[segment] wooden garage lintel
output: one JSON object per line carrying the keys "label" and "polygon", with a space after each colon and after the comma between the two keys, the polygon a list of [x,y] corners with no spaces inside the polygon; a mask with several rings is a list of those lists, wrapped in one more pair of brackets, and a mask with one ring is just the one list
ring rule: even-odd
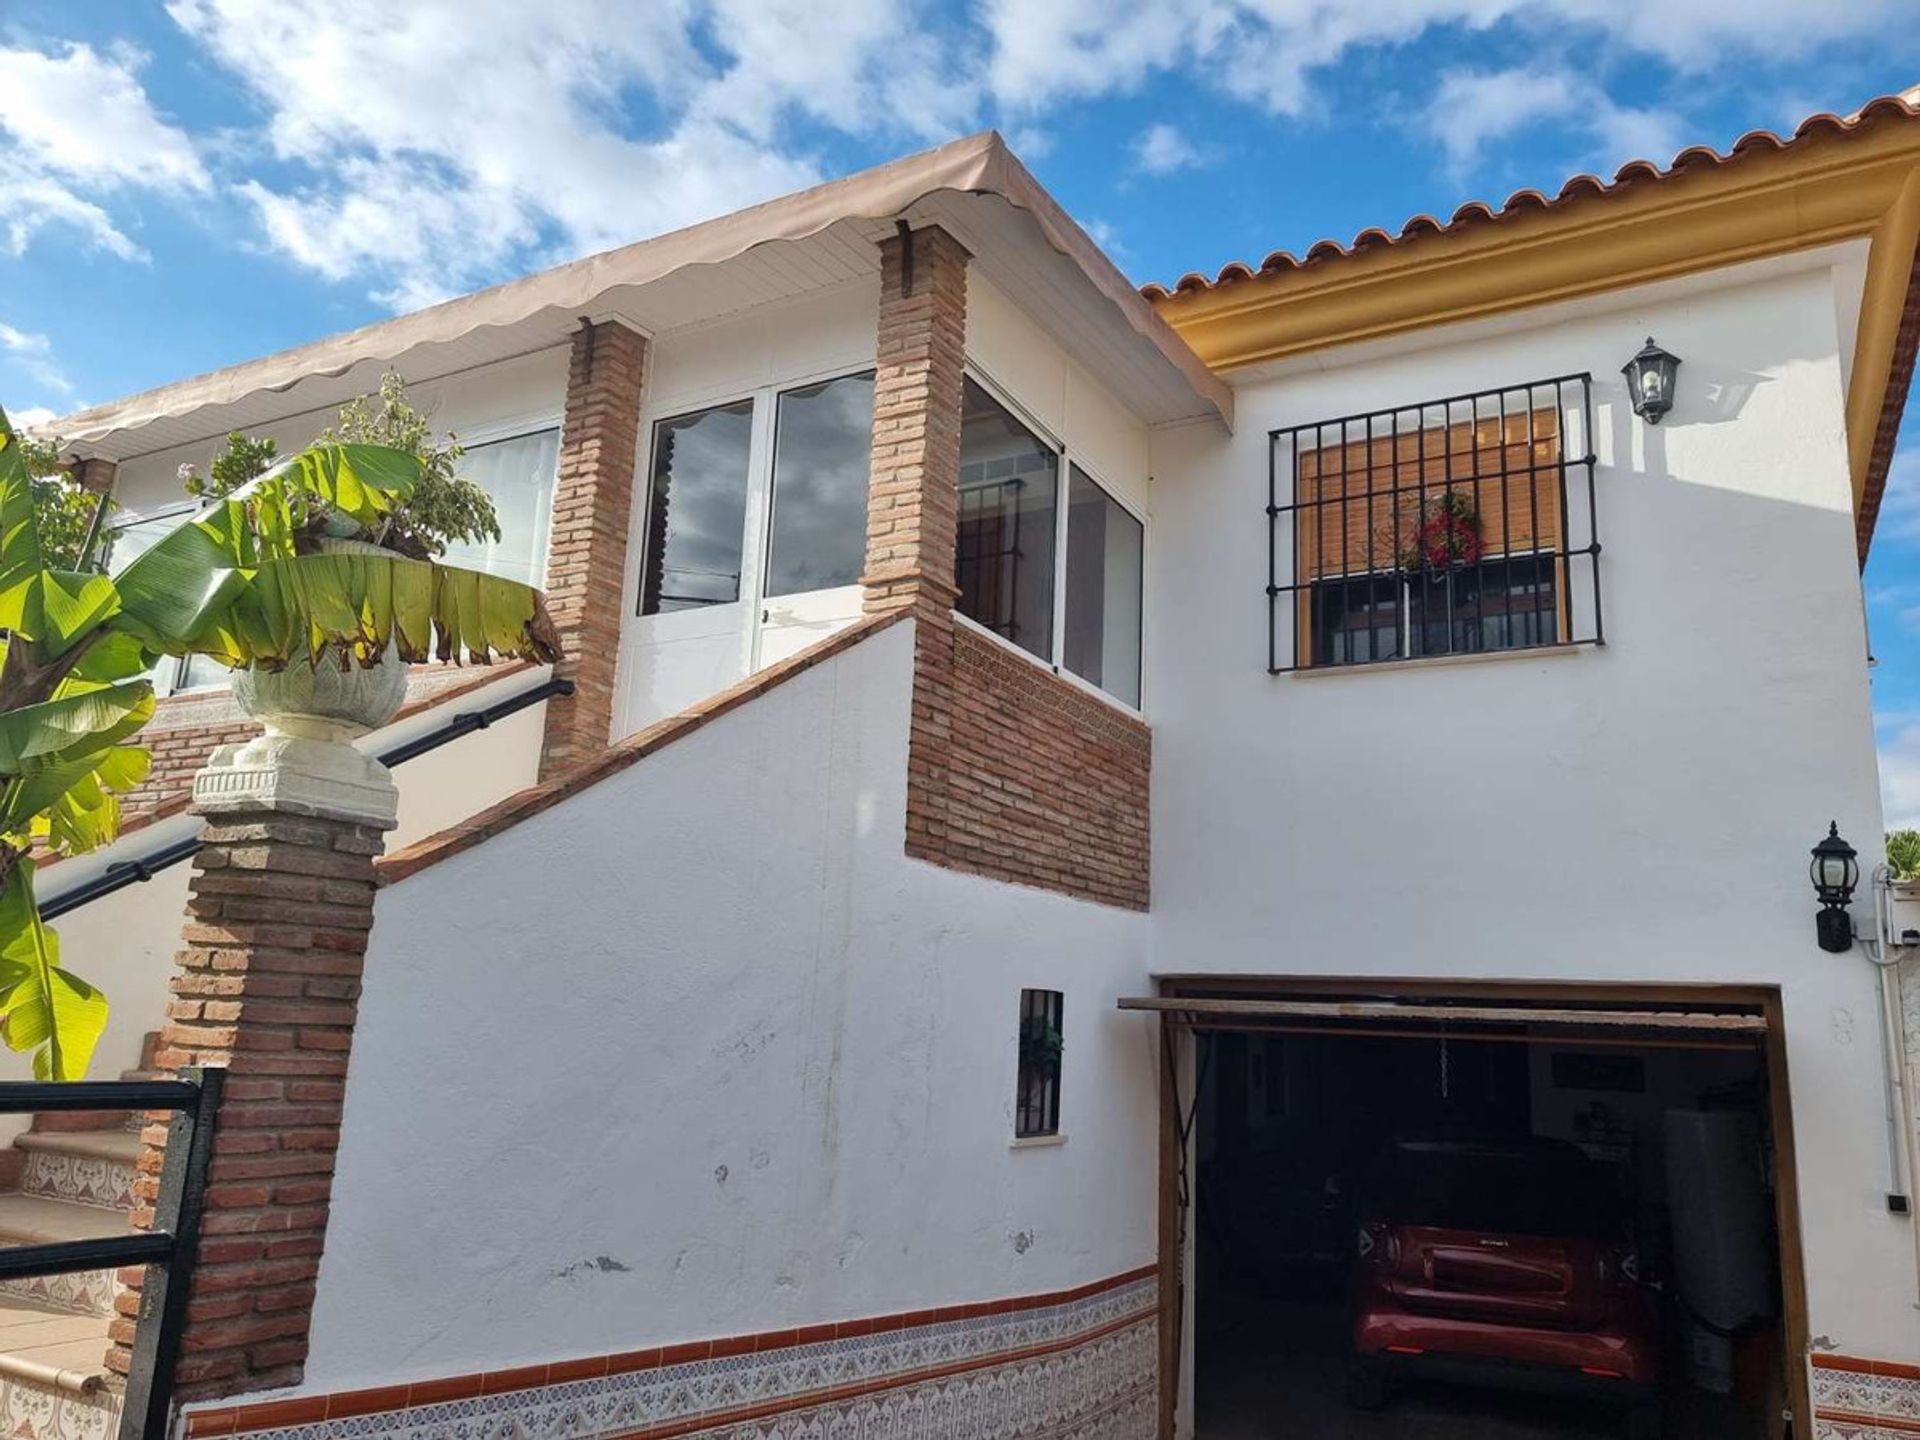
{"label": "wooden garage lintel", "polygon": [[1454,1004],[1422,1005],[1368,1001],[1267,1000],[1240,998],[1122,997],[1117,1002],[1119,1009],[1162,1013],[1175,1023],[1198,1024],[1210,1016],[1226,1019],[1295,1018],[1387,1020],[1431,1024],[1448,1024],[1456,1022],[1675,1031],[1703,1031],[1765,1034],[1769,1026],[1765,1015],[1731,1012],[1542,1008]]}

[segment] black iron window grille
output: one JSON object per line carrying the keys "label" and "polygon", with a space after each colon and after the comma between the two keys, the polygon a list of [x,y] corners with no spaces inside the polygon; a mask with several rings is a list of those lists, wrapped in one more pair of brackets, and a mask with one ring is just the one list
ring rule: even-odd
{"label": "black iron window grille", "polygon": [[1016,1138],[1058,1135],[1060,1127],[1060,1098],[1062,1059],[1064,1046],[1063,1025],[1064,997],[1061,991],[1023,988],[1020,1000],[1019,1050],[1016,1107]]}
{"label": "black iron window grille", "polygon": [[1272,673],[1418,658],[1604,643],[1590,376],[1584,372],[1270,431],[1269,498],[1269,668]]}

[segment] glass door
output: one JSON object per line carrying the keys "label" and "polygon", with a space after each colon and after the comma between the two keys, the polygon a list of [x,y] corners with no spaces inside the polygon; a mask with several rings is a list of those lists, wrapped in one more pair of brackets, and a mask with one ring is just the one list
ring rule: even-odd
{"label": "glass door", "polygon": [[629,733],[679,711],[743,678],[750,662],[747,617],[751,594],[747,540],[757,422],[752,397],[654,423],[645,508],[638,513],[640,558],[638,611],[626,626],[623,733]]}
{"label": "glass door", "polygon": [[623,639],[621,734],[628,734],[682,710],[840,629],[861,614],[874,377],[865,372],[778,391],[770,387],[741,399],[659,420],[652,427],[645,503],[636,509],[634,547],[639,555],[638,602]]}
{"label": "glass door", "polygon": [[871,373],[842,377],[783,392],[777,396],[769,532],[756,661],[762,667],[788,657],[859,618],[864,596],[859,580],[865,561],[874,379]]}

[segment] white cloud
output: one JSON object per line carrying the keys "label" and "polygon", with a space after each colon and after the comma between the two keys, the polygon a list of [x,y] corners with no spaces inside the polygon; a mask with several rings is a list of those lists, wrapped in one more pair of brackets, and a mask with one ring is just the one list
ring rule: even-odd
{"label": "white cloud", "polygon": [[[269,248],[328,280],[362,286],[396,308],[419,305],[529,267],[694,222],[814,182],[826,172],[819,151],[846,136],[892,152],[992,122],[1037,153],[1063,111],[1080,100],[1124,94],[1166,74],[1275,114],[1320,115],[1316,83],[1334,67],[1448,31],[1514,27],[1543,56],[1655,56],[1685,70],[1791,56],[1886,22],[1906,0],[1854,0],[1811,28],[1786,0],[1710,0],[1200,0],[971,0],[959,14],[932,0],[479,0],[168,0],[167,13],[261,115],[259,125],[189,136],[154,110],[135,53],[73,44],[57,50],[0,49],[0,251],[20,252],[55,225],[126,259],[141,253],[122,214],[126,192],[232,195]],[[1672,151],[1677,129],[1671,114],[1613,103],[1596,78],[1546,59],[1535,70],[1449,76],[1461,104],[1437,107],[1432,131],[1457,170],[1472,165],[1515,127],[1562,115],[1597,162]],[[1162,121],[1133,141],[1140,171],[1161,175],[1215,158],[1200,138]]]}
{"label": "white cloud", "polygon": [[1897,450],[1891,463],[1875,528],[1876,542],[1893,541],[1899,543],[1920,544],[1920,448]]}
{"label": "white cloud", "polygon": [[180,193],[205,191],[211,182],[187,134],[158,116],[136,75],[140,57],[129,53],[106,56],[86,44],[72,44],[56,55],[28,48],[0,48],[0,204],[7,212],[5,247],[17,256],[46,228],[62,224],[79,231],[91,245],[127,260],[141,253],[99,200],[125,189]]}
{"label": "white cloud", "polygon": [[1883,810],[1887,829],[1920,828],[1920,722],[1909,722],[1883,727],[1879,741],[1879,762]]}
{"label": "white cloud", "polygon": [[22,431],[32,431],[48,424],[57,418],[56,412],[48,408],[36,406],[23,408],[17,411],[9,411],[9,420],[16,429]]}
{"label": "white cloud", "polygon": [[[294,163],[306,178],[294,184],[247,180],[240,185],[273,246],[330,279],[372,278],[382,299],[402,308],[470,288],[517,264],[598,250],[739,208],[820,179],[817,160],[783,138],[796,121],[847,133],[942,137],[974,119],[974,95],[914,6],[887,0],[846,0],[825,9],[801,0],[672,0],[610,12],[599,0],[474,0],[459,7],[370,0],[172,0],[169,14],[249,86],[267,111],[274,158]],[[656,121],[638,135],[625,110],[635,96]]]}
{"label": "white cloud", "polygon": [[1628,108],[1613,101],[1595,79],[1560,68],[1491,71],[1455,70],[1443,74],[1425,119],[1428,130],[1444,149],[1449,168],[1457,178],[1475,169],[1488,146],[1526,128],[1559,127],[1584,137],[1590,148],[1582,160],[1607,173],[1631,158],[1648,158],[1665,164],[1678,150],[1683,127],[1680,117],[1666,110]]}
{"label": "white cloud", "polygon": [[1151,125],[1134,139],[1132,149],[1135,162],[1140,170],[1150,175],[1164,175],[1204,165],[1212,159],[1210,151],[1192,142],[1173,124],[1162,122]]}
{"label": "white cloud", "polygon": [[1708,70],[1745,57],[1790,58],[1849,35],[1865,34],[1900,17],[1909,0],[1858,0],[1823,11],[1820,25],[1810,25],[1801,0],[1464,0],[1089,0],[1053,0],[1042,6],[1023,0],[985,0],[985,22],[994,39],[988,86],[998,103],[1015,111],[1043,109],[1060,98],[1130,92],[1155,74],[1192,71],[1217,88],[1275,113],[1301,115],[1313,100],[1311,78],[1362,47],[1409,44],[1440,25],[1479,31],[1508,20],[1559,49],[1572,40],[1607,41],[1688,70]]}
{"label": "white cloud", "polygon": [[24,331],[0,321],[0,360],[5,360],[26,374],[44,388],[70,399],[75,394],[75,387],[54,362],[50,339],[42,334]]}

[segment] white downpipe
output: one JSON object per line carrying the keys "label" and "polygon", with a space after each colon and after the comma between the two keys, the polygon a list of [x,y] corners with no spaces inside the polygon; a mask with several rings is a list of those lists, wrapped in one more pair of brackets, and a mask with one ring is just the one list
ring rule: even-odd
{"label": "white downpipe", "polygon": [[1914,1287],[1916,1308],[1920,1308],[1920,1223],[1916,1223],[1913,1208],[1920,1195],[1920,1157],[1915,1153],[1909,1064],[1904,1039],[1904,1005],[1900,987],[1901,946],[1891,932],[1888,898],[1892,882],[1891,871],[1884,865],[1874,868],[1870,880],[1873,897],[1874,935],[1863,941],[1863,949],[1878,971],[1882,1049],[1884,1054],[1890,1187],[1907,1198],[1909,1230],[1915,1253]]}

